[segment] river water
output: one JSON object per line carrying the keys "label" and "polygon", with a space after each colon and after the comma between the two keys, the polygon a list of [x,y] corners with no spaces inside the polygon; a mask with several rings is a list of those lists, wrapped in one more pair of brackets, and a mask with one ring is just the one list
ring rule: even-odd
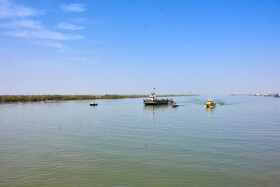
{"label": "river water", "polygon": [[164,186],[280,186],[280,99],[269,97],[239,96],[217,96],[212,98],[218,103],[215,108],[208,110],[203,106],[208,97],[200,96],[191,97],[175,97],[174,100],[180,105],[176,109],[169,106],[153,107],[145,107],[141,99],[97,100],[98,106],[94,107],[88,105],[91,101],[71,101],[18,103],[0,104],[0,186]]}

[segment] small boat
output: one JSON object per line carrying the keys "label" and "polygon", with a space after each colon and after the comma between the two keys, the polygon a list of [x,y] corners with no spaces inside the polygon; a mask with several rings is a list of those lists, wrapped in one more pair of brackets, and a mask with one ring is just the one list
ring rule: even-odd
{"label": "small boat", "polygon": [[97,106],[98,104],[94,102],[95,103],[90,103],[90,106]]}
{"label": "small boat", "polygon": [[143,100],[144,104],[147,105],[163,105],[172,104],[175,102],[171,99],[161,99],[157,98],[156,94],[154,92],[155,88],[153,87],[152,91],[149,97],[148,98]]}
{"label": "small boat", "polygon": [[175,103],[174,104],[173,102],[172,107],[178,107],[179,105]]}
{"label": "small boat", "polygon": [[214,99],[211,99],[207,100],[207,101],[205,105],[207,107],[214,107],[216,104],[217,103],[212,100]]}

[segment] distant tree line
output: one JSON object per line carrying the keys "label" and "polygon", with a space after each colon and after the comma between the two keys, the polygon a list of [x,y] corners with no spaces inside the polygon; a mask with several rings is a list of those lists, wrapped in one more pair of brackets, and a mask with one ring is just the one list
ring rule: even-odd
{"label": "distant tree line", "polygon": [[102,99],[112,99],[131,98],[135,98],[144,97],[147,95],[104,95],[100,96],[96,95],[0,95],[0,102],[18,102],[35,101],[39,101],[58,100],[83,100]]}

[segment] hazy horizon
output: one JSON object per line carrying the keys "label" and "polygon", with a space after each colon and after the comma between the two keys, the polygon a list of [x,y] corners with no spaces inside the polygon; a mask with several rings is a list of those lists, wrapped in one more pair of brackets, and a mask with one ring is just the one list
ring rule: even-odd
{"label": "hazy horizon", "polygon": [[200,94],[204,95],[223,94],[238,94],[271,93],[279,92],[280,46],[280,1],[274,0],[265,1],[257,0],[208,1],[204,0],[193,1],[171,0],[141,0],[136,1],[122,0],[93,1],[87,0],[72,1],[57,0],[59,1],[0,0],[0,77],[1,81],[0,95],[4,95],[81,94],[101,95],[106,94],[149,94],[153,85],[157,94]]}

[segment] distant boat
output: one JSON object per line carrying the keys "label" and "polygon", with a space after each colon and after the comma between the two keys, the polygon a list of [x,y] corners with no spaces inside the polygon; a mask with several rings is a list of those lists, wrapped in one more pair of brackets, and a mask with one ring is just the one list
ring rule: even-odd
{"label": "distant boat", "polygon": [[207,101],[205,105],[207,107],[214,107],[216,104],[217,103],[212,100],[214,99],[211,99],[207,100]]}
{"label": "distant boat", "polygon": [[173,107],[178,107],[179,105],[174,102],[172,106]]}
{"label": "distant boat", "polygon": [[90,106],[97,106],[98,104],[94,102],[95,103],[90,103]]}
{"label": "distant boat", "polygon": [[155,88],[153,87],[152,91],[149,97],[148,98],[143,100],[144,104],[147,105],[159,105],[172,104],[174,103],[172,99],[161,99],[157,98],[156,94],[154,92]]}

